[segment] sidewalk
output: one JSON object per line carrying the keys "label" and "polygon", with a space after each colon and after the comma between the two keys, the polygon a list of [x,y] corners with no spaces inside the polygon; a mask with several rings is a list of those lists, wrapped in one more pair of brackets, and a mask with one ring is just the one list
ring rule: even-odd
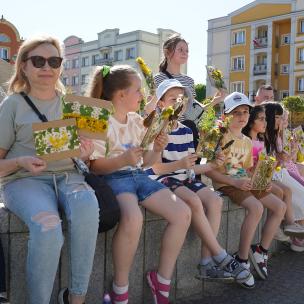
{"label": "sidewalk", "polygon": [[256,287],[252,290],[247,290],[240,287],[235,284],[205,283],[208,287],[208,291],[204,297],[191,297],[193,298],[178,301],[177,304],[232,304],[304,304],[304,253],[295,253],[286,248],[286,251],[277,254],[269,261],[269,277],[267,281],[256,280]]}

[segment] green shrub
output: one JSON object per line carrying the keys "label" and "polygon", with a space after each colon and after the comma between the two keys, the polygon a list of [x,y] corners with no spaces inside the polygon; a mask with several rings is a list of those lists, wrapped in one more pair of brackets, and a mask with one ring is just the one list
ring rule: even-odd
{"label": "green shrub", "polygon": [[285,97],[282,102],[282,103],[286,109],[290,112],[304,112],[304,97],[300,96],[288,96],[290,97]]}

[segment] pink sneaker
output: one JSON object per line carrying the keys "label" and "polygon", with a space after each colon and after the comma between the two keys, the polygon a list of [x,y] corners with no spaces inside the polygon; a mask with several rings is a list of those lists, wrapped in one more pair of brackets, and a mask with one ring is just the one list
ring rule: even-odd
{"label": "pink sneaker", "polygon": [[147,278],[148,284],[151,289],[154,301],[154,304],[170,304],[169,301],[169,299],[161,294],[160,291],[167,292],[169,292],[170,288],[170,285],[163,284],[158,281],[156,271],[150,271],[152,272],[147,272]]}
{"label": "pink sneaker", "polygon": [[110,293],[111,303],[115,304],[117,302],[128,301],[128,291],[122,294],[117,294],[113,291]]}
{"label": "pink sneaker", "polygon": [[303,252],[304,250],[304,239],[302,239],[294,237],[293,239],[292,237],[291,247],[290,245],[291,250],[295,251],[296,252]]}

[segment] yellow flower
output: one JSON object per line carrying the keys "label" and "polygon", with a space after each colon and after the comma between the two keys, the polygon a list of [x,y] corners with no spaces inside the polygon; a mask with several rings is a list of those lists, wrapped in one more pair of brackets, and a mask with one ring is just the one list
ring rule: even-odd
{"label": "yellow flower", "polygon": [[60,149],[66,145],[68,141],[68,134],[65,132],[64,132],[58,136],[54,135],[53,135],[49,137],[49,141],[51,145],[55,150],[59,150]]}
{"label": "yellow flower", "polygon": [[87,128],[85,127],[87,126],[86,119],[82,117],[78,119],[77,122],[77,127],[81,129]]}
{"label": "yellow flower", "polygon": [[260,153],[259,156],[259,160],[265,160],[266,158],[266,157],[264,153]]}
{"label": "yellow flower", "polygon": [[169,107],[163,110],[161,114],[161,117],[164,119],[168,119],[172,114],[173,116],[174,110],[172,106],[169,106]]}
{"label": "yellow flower", "polygon": [[275,169],[275,171],[280,172],[281,171],[281,167],[279,166],[278,165]]}
{"label": "yellow flower", "polygon": [[272,156],[270,156],[269,159],[274,162],[276,161],[276,158]]}

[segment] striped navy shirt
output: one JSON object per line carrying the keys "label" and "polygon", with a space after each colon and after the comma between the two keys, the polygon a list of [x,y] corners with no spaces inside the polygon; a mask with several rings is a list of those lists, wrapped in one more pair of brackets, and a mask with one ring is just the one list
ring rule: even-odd
{"label": "striped navy shirt", "polygon": [[[189,88],[194,98],[196,97],[196,94],[194,86],[194,80],[189,76],[182,74],[172,74],[173,78],[177,80],[184,86]],[[164,80],[168,79],[168,77],[165,73],[161,72],[154,76],[154,81],[157,88]]]}
{"label": "striped navy shirt", "polygon": [[[179,160],[188,155],[195,152],[193,140],[193,135],[191,129],[178,122],[178,127],[169,134],[169,141],[167,146],[164,150],[162,154],[162,162],[167,163]],[[177,171],[159,176],[154,173],[153,169],[148,169],[147,172],[152,179],[156,179],[160,181],[164,178],[170,176],[178,179],[182,181],[186,180],[188,178],[187,176],[186,169],[177,170]]]}

